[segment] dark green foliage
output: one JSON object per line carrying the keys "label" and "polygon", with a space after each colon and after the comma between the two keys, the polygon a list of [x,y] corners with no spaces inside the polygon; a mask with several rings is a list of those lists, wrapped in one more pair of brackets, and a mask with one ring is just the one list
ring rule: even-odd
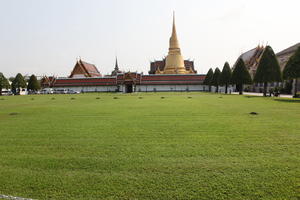
{"label": "dark green foliage", "polygon": [[275,54],[273,50],[270,46],[267,46],[264,51],[259,63],[256,73],[254,77],[254,82],[259,83],[263,83],[264,85],[264,96],[266,96],[267,90],[267,83],[276,82],[280,82],[282,81],[282,77],[280,67],[277,59]]}
{"label": "dark green foliage", "polygon": [[36,91],[40,89],[41,87],[40,83],[37,79],[35,75],[31,75],[29,80],[28,82],[27,89],[31,91]]}
{"label": "dark green foliage", "polygon": [[295,98],[297,96],[297,92],[298,88],[297,89],[298,82],[297,84],[297,79],[300,78],[300,46],[295,53],[289,60],[286,65],[283,72],[284,79],[288,80],[291,79],[296,79],[294,94]]}
{"label": "dark green foliage", "polygon": [[216,67],[214,74],[213,73],[212,86],[213,84],[216,88],[216,91],[214,92],[218,92],[218,90],[220,83],[221,72],[218,67],[217,69]]}
{"label": "dark green foliage", "polygon": [[220,72],[219,68],[216,68],[214,74],[213,73],[212,85],[216,86],[216,87],[220,85],[221,70]]}
{"label": "dark green foliage", "polygon": [[220,85],[225,85],[225,92],[227,95],[228,87],[228,86],[231,82],[232,72],[230,66],[228,62],[227,61],[224,65],[221,75],[220,80]]}
{"label": "dark green foliage", "polygon": [[240,58],[237,63],[233,70],[232,75],[231,82],[234,84],[251,84],[252,82],[252,80],[248,70],[247,69],[243,60],[243,59]]}
{"label": "dark green foliage", "polygon": [[254,79],[254,82],[259,83],[263,83],[268,82],[266,83],[275,82],[281,82],[282,80],[280,68],[278,61],[274,52],[270,46],[267,46],[260,60]]}
{"label": "dark green foliage", "polygon": [[283,72],[284,79],[291,79],[300,78],[300,46],[295,53],[289,60],[286,65]]}
{"label": "dark green foliage", "polygon": [[15,94],[19,94],[20,92],[20,88],[26,88],[26,84],[27,85],[25,80],[23,76],[19,73],[18,73],[14,79],[12,83],[12,89]]}
{"label": "dark green foliage", "polygon": [[280,93],[285,94],[291,94],[292,92],[293,84],[293,80],[286,80],[283,87],[280,88]]}
{"label": "dark green foliage", "polygon": [[210,68],[207,74],[203,83],[204,85],[208,85],[209,87],[209,91],[211,91],[211,88],[213,76],[214,73],[212,68]]}
{"label": "dark green foliage", "polygon": [[3,74],[3,73],[0,72],[0,95],[2,95],[2,89],[8,89],[10,86],[9,82],[5,77]]}
{"label": "dark green foliage", "polygon": [[14,77],[9,77],[8,81],[9,80],[10,82],[14,82],[12,81],[16,78]]}
{"label": "dark green foliage", "polygon": [[214,73],[212,68],[210,68],[207,74],[203,83],[203,84],[208,85],[212,85],[212,81]]}
{"label": "dark green foliage", "polygon": [[239,59],[236,64],[232,73],[231,83],[236,85],[241,95],[243,92],[243,85],[246,84],[251,84],[252,82],[252,80],[248,70],[247,69],[244,62],[242,58],[239,58]]}

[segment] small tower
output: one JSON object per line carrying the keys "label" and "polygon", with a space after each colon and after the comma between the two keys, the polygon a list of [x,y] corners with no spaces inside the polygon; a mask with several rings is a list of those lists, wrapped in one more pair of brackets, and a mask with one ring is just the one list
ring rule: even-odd
{"label": "small tower", "polygon": [[115,69],[114,67],[115,71],[118,71],[119,70],[117,57],[116,56]]}
{"label": "small tower", "polygon": [[119,73],[121,73],[121,71],[119,69],[117,57],[116,57],[114,70],[112,71],[111,76],[115,76]]}

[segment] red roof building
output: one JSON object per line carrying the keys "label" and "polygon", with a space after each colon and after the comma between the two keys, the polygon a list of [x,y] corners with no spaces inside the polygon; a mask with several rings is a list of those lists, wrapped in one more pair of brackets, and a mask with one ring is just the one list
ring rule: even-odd
{"label": "red roof building", "polygon": [[80,60],[77,61],[69,77],[70,78],[77,78],[94,77],[100,77],[102,76],[95,65],[85,62],[80,59]]}
{"label": "red roof building", "polygon": [[[204,91],[202,84],[205,78],[205,75],[196,74],[178,75],[144,75],[140,73],[133,72],[129,72],[125,73],[121,73],[116,76],[104,77],[96,77],[74,78],[56,78],[52,77],[52,82],[47,81],[47,84],[42,84],[54,88],[61,88],[73,90],[78,90],[81,92],[92,92],[96,91],[99,92],[103,91],[112,92],[117,92],[152,91],[184,91],[188,90],[195,91]],[[47,80],[46,78],[43,80]]]}

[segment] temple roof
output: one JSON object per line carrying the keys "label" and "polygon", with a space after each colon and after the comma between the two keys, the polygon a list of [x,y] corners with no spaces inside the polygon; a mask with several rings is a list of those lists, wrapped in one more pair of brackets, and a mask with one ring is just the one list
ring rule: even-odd
{"label": "temple roof", "polygon": [[72,78],[76,75],[81,75],[87,77],[101,77],[101,75],[97,68],[94,64],[92,64],[85,62],[80,59],[80,60],[77,61],[72,72],[71,73],[70,78]]}
{"label": "temple roof", "polygon": [[278,56],[280,56],[286,54],[294,53],[298,48],[299,46],[300,48],[300,43],[298,43],[294,45],[276,54]]}
{"label": "temple roof", "polygon": [[265,47],[263,46],[258,46],[240,55],[236,62],[234,66],[236,65],[237,61],[241,58],[242,58],[248,69],[252,67],[256,67],[256,66],[259,62],[261,56],[264,51]]}

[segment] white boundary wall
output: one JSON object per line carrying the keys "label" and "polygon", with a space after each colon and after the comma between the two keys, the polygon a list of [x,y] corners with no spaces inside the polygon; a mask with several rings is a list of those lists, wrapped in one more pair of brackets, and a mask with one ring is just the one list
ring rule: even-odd
{"label": "white boundary wall", "polygon": [[118,87],[116,86],[82,86],[78,87],[58,87],[52,88],[56,90],[61,89],[67,89],[80,92],[114,92],[116,91]]}
{"label": "white boundary wall", "polygon": [[182,92],[187,91],[206,91],[208,90],[208,86],[200,85],[136,85],[136,92],[167,92],[178,91]]}
{"label": "white boundary wall", "polygon": [[[137,92],[182,92],[191,91],[189,92],[197,91],[201,91],[208,92],[209,90],[209,86],[203,85],[136,85],[135,87],[133,86],[134,91]],[[52,89],[67,89],[80,92],[115,92],[118,90],[118,86],[82,86],[78,87],[56,87]],[[125,92],[125,85],[120,85],[119,88],[119,92]],[[225,87],[220,86],[219,89],[220,94],[225,92]],[[228,88],[228,93],[230,93],[234,92],[234,87],[230,86]],[[212,86],[210,90],[215,93],[216,87]]]}
{"label": "white boundary wall", "polygon": [[[178,92],[182,92],[191,91],[189,92],[196,91],[208,91],[210,87],[203,85],[137,85],[133,88],[135,92],[173,92],[171,91]],[[118,86],[82,86],[78,87],[58,87],[52,88],[56,90],[63,89],[67,89],[80,92],[116,92],[118,88]],[[119,87],[119,91],[121,92],[125,92],[125,85],[120,85]]]}

